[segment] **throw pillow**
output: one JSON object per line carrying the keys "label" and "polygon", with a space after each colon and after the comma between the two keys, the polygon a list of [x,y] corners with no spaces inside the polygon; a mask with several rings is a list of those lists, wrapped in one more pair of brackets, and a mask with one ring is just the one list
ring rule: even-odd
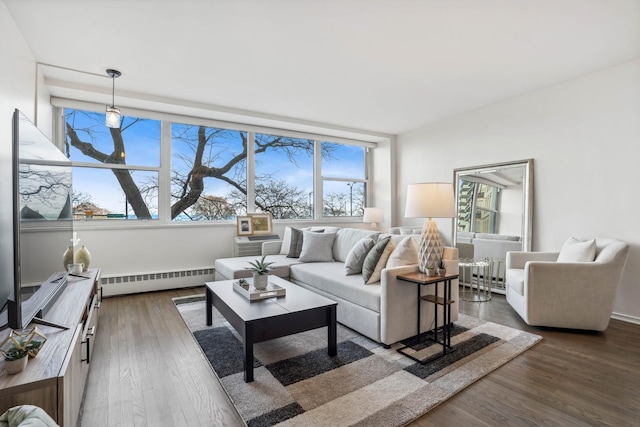
{"label": "throw pillow", "polygon": [[345,261],[345,275],[361,274],[364,261],[369,252],[375,244],[374,239],[366,237],[359,240],[352,248],[349,252]]}
{"label": "throw pillow", "polygon": [[299,258],[300,262],[322,262],[333,261],[333,245],[335,237],[335,233],[320,233],[303,230],[303,239],[301,252]]}
{"label": "throw pillow", "polygon": [[303,240],[303,231],[295,228],[291,228],[291,234],[289,250],[287,256],[287,257],[292,258],[299,258],[302,248]]}
{"label": "throw pillow", "polygon": [[395,247],[395,244],[392,242],[390,237],[381,240],[373,247],[366,257],[363,264],[362,275],[366,285],[377,282],[380,278],[382,270],[385,266],[389,256]]}
{"label": "throw pillow", "polygon": [[[293,258],[299,258],[301,253],[304,237],[303,232],[309,230],[309,228],[298,229],[292,228],[291,229],[289,250],[286,257]],[[311,231],[315,233],[323,233],[324,229],[311,228]]]}
{"label": "throw pillow", "polygon": [[282,255],[288,255],[289,249],[290,249],[291,237],[291,227],[287,226],[285,229],[283,237],[282,242],[280,253]]}
{"label": "throw pillow", "polygon": [[418,245],[413,237],[406,237],[399,243],[390,255],[386,265],[388,267],[394,267],[417,264],[419,263],[418,252]]}
{"label": "throw pillow", "polygon": [[574,238],[569,238],[564,244],[560,251],[557,262],[593,262],[595,258],[596,248],[595,239],[584,241],[580,241]]}

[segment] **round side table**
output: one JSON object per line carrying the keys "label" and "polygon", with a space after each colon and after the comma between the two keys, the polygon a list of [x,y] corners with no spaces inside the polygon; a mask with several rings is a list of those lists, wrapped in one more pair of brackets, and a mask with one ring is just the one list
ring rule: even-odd
{"label": "round side table", "polygon": [[459,282],[462,287],[460,294],[460,298],[465,301],[478,302],[483,302],[491,300],[492,262],[489,258],[474,260],[476,259],[465,258],[459,260],[460,278]]}

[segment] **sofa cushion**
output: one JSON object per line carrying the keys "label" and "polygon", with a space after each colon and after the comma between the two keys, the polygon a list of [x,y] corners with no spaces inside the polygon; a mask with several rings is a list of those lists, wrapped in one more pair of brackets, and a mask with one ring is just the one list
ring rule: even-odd
{"label": "sofa cushion", "polygon": [[395,267],[407,265],[418,264],[418,245],[414,239],[410,237],[406,237],[398,243],[393,251],[390,255],[386,265],[389,267]]}
{"label": "sofa cushion", "polygon": [[365,284],[373,283],[380,280],[380,275],[382,270],[386,265],[389,256],[395,247],[395,245],[390,238],[386,238],[377,242],[375,246],[370,250],[365,259],[363,265],[362,274]]}
{"label": "sofa cushion", "polygon": [[524,277],[525,269],[507,269],[505,280],[508,286],[520,295],[524,295]]}
{"label": "sofa cushion", "polygon": [[[291,266],[291,280],[295,282],[301,282],[313,288],[318,289],[359,306],[378,312],[380,311],[380,299],[381,287],[380,282],[363,287],[363,280],[361,275],[356,275],[344,276],[344,263],[340,262],[328,262],[326,263],[302,263]],[[339,306],[338,310],[342,310]]]}
{"label": "sofa cushion", "polygon": [[595,239],[584,241],[580,241],[574,238],[570,238],[563,245],[558,256],[557,262],[593,262],[595,258],[596,248],[596,244]]}
{"label": "sofa cushion", "polygon": [[342,228],[337,231],[333,249],[333,258],[337,261],[345,262],[350,251],[357,242],[363,238],[370,237],[376,241],[379,234],[380,233],[376,231],[351,228]]}
{"label": "sofa cushion", "polygon": [[299,259],[302,262],[322,262],[333,261],[333,246],[336,234],[337,233],[322,233],[304,230],[302,248]]}
{"label": "sofa cushion", "polygon": [[345,275],[360,274],[362,271],[363,264],[366,257],[375,244],[375,241],[370,237],[365,237],[357,242],[350,251],[345,261]]}
{"label": "sofa cushion", "polygon": [[[215,261],[216,276],[230,280],[234,279],[251,277],[252,273],[249,269],[249,262],[261,258],[254,256],[247,256],[243,257],[225,258]],[[271,267],[269,274],[285,278],[289,277],[290,271],[288,266],[300,263],[299,259],[288,258],[284,255],[268,255],[265,260],[268,262],[275,262]]]}

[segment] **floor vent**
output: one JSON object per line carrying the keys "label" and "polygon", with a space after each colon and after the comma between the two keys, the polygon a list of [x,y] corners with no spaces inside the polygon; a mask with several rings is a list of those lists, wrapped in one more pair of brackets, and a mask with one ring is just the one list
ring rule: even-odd
{"label": "floor vent", "polygon": [[103,276],[101,279],[101,285],[130,283],[139,282],[171,279],[201,276],[210,276],[214,274],[214,267],[206,268],[166,272],[125,275],[107,277]]}

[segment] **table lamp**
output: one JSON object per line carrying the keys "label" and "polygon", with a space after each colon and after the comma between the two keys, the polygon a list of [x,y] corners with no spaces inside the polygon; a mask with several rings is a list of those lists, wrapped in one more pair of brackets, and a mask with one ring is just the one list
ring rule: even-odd
{"label": "table lamp", "polygon": [[372,224],[370,226],[371,230],[377,230],[377,223],[382,223],[384,220],[384,214],[382,208],[370,207],[365,207],[364,209],[363,222]]}
{"label": "table lamp", "polygon": [[429,218],[423,225],[419,250],[419,272],[427,273],[427,267],[437,267],[442,258],[444,251],[444,247],[438,231],[437,225],[432,218],[453,218],[455,214],[453,184],[447,183],[433,182],[435,183],[422,183],[410,184],[407,189],[405,217],[412,218]]}

